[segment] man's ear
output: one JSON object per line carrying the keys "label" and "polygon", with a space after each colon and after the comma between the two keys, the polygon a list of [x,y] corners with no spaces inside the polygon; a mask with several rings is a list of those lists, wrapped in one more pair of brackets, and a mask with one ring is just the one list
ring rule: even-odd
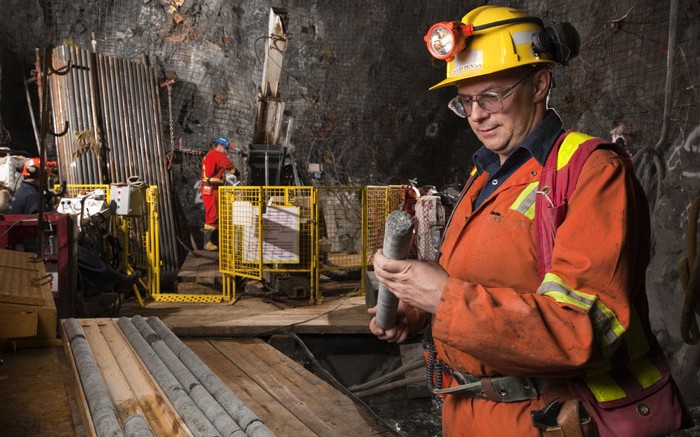
{"label": "man's ear", "polygon": [[544,101],[547,99],[552,82],[552,76],[550,71],[543,68],[534,73],[532,82],[534,86],[534,93],[533,97],[535,102],[538,103]]}

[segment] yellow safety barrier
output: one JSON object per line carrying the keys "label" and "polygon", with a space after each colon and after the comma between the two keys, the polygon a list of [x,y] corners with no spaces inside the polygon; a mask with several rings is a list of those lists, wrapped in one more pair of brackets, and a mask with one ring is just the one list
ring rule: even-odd
{"label": "yellow safety barrier", "polygon": [[[111,215],[108,223],[93,223],[104,227],[119,245],[119,253],[114,253],[115,248],[107,245],[102,248],[105,257],[111,261],[117,261],[116,257],[120,255],[118,270],[125,274],[131,274],[138,270],[146,273],[140,277],[133,290],[141,306],[144,306],[144,297],[150,297],[157,301],[163,296],[160,292],[159,224],[157,211],[158,195],[158,190],[157,186],[144,187],[146,207],[144,216]],[[98,190],[103,190],[105,194],[105,202],[110,205],[110,185],[104,184],[71,184],[66,186],[64,197],[82,197],[85,201]],[[96,230],[85,223],[82,227],[82,232],[89,233]],[[103,235],[94,235],[93,241],[103,241]],[[91,220],[103,220],[99,215],[91,218]],[[146,296],[141,295],[141,289],[146,291]],[[55,190],[59,190],[61,186],[54,186]]]}
{"label": "yellow safety barrier", "polygon": [[226,301],[236,302],[236,277],[262,280],[265,273],[309,274],[308,288],[314,289],[313,273],[315,266],[314,238],[315,234],[315,218],[314,213],[316,191],[311,187],[281,187],[225,186],[219,188],[219,265],[224,279],[223,294]]}
{"label": "yellow safety barrier", "polygon": [[[404,207],[406,186],[326,187],[291,187],[225,186],[219,188],[219,269],[222,274],[222,294],[195,294],[161,293],[160,281],[158,191],[156,185],[145,188],[146,211],[143,216],[114,216],[108,226],[110,233],[122,247],[119,270],[126,274],[139,270],[146,273],[138,282],[146,293],[143,297],[138,286],[134,287],[135,294],[142,307],[146,298],[161,302],[234,303],[237,298],[237,279],[244,278],[259,280],[292,276],[304,290],[309,290],[309,303],[322,303],[325,281],[337,275],[360,280],[353,292],[364,294],[365,275],[373,254],[382,245],[386,218],[390,212]],[[101,188],[105,191],[106,203],[110,202],[110,185],[68,185],[66,196],[77,197]],[[108,257],[116,255],[107,252]]]}
{"label": "yellow safety barrier", "polygon": [[325,277],[341,276],[352,277],[356,271],[360,282],[354,291],[364,295],[364,276],[372,254],[382,245],[385,219],[390,212],[403,206],[405,186],[347,187],[275,187],[225,186],[219,188],[219,267],[223,276],[222,299],[232,303],[237,299],[236,277],[258,280],[269,279],[291,281],[307,281],[302,278],[308,274],[308,283],[293,282],[301,288],[308,288],[310,304],[323,301],[322,285]]}

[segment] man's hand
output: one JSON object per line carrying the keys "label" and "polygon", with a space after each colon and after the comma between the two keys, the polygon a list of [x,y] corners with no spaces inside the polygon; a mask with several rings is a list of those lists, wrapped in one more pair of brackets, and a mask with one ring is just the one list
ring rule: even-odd
{"label": "man's hand", "polygon": [[[403,305],[400,301],[397,313],[396,321],[393,327],[385,331],[383,329],[376,326],[376,317],[372,317],[369,324],[370,331],[381,340],[385,340],[389,342],[394,342],[401,343],[407,339],[409,335],[409,330],[405,310]],[[376,307],[368,308],[368,313],[372,315],[376,315]]]}
{"label": "man's hand", "polygon": [[393,260],[384,256],[380,249],[374,254],[374,271],[379,281],[385,286],[398,298],[405,303],[435,315],[441,297],[444,286],[449,276],[438,263],[414,260]]}

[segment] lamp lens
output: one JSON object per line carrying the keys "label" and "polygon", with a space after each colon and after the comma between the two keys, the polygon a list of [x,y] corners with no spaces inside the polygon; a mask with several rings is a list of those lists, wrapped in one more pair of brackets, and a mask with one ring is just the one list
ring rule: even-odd
{"label": "lamp lens", "polygon": [[443,57],[447,56],[453,49],[455,41],[453,33],[443,26],[437,26],[432,32],[430,36],[430,45],[434,54]]}

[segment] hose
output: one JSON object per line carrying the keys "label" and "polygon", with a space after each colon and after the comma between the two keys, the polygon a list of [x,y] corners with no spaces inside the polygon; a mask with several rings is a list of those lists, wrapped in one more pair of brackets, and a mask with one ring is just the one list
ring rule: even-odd
{"label": "hose", "polygon": [[700,212],[700,196],[695,198],[691,206],[688,219],[687,246],[687,257],[681,260],[678,267],[679,279],[685,295],[680,320],[680,333],[683,340],[686,344],[693,345],[697,345],[700,340],[700,334],[695,313],[700,314],[700,302],[698,298],[700,286],[700,257],[697,256],[697,223]]}
{"label": "hose", "polygon": [[365,397],[378,394],[395,389],[407,386],[408,385],[424,382],[424,376],[420,375],[396,381],[366,390],[355,392],[355,395],[359,397]]}
{"label": "hose", "polygon": [[424,366],[424,359],[421,357],[404,364],[398,368],[370,381],[365,382],[365,383],[349,387],[352,392],[357,392],[372,388],[394,378],[395,377]]}
{"label": "hose", "polygon": [[[382,248],[384,255],[388,258],[396,260],[404,260],[408,254],[411,245],[414,222],[413,216],[404,211],[398,210],[390,213],[387,218],[385,228],[384,243]],[[386,330],[392,328],[395,324],[398,307],[398,298],[388,289],[380,283],[378,290],[376,320],[377,327]]]}

